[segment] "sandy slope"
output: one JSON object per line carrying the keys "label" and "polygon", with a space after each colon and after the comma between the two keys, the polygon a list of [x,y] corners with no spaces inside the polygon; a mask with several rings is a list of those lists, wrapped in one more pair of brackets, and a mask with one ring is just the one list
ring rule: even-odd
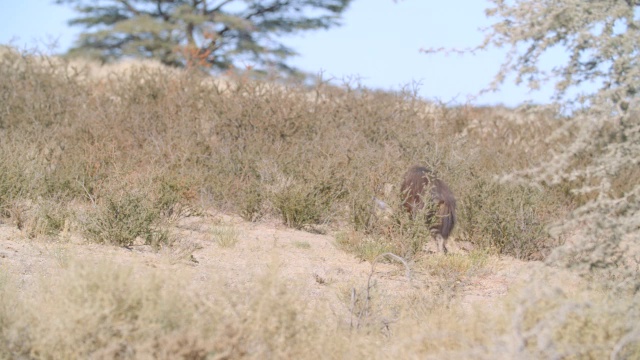
{"label": "sandy slope", "polygon": [[[78,236],[63,234],[55,241],[41,241],[28,239],[24,233],[13,226],[0,225],[0,268],[20,278],[21,286],[29,286],[35,274],[53,272],[70,254],[94,261],[109,259],[138,267],[147,267],[168,270],[164,274],[180,274],[192,279],[191,286],[197,289],[212,281],[221,282],[231,291],[251,286],[273,269],[297,292],[310,302],[318,302],[329,306],[334,313],[348,316],[351,288],[361,292],[366,288],[372,265],[342,251],[335,246],[334,237],[294,230],[272,221],[250,223],[236,217],[212,214],[202,217],[191,217],[181,220],[173,230],[178,239],[176,247],[155,252],[145,246],[135,246],[130,249],[84,243]],[[489,264],[481,272],[457,282],[455,295],[464,305],[481,304],[503,297],[512,284],[524,281],[544,269],[542,263],[530,262],[526,263],[506,257],[490,259]],[[389,263],[378,263],[372,278],[379,296],[392,303],[397,299],[426,290],[433,282],[433,276],[411,263],[411,278],[407,277],[403,265]],[[222,228],[236,230],[238,242],[233,247],[221,247],[215,241],[215,229]],[[431,253],[423,256],[439,256]]]}

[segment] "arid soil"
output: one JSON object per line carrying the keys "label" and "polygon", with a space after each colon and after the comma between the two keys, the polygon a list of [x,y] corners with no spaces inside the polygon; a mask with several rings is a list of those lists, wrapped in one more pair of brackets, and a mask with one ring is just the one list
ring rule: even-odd
{"label": "arid soil", "polygon": [[[172,230],[177,241],[174,246],[156,251],[145,245],[134,246],[130,249],[85,243],[77,234],[62,233],[57,239],[41,240],[30,239],[20,230],[7,224],[0,226],[0,268],[20,278],[22,286],[29,286],[34,275],[54,271],[60,262],[71,253],[86,259],[109,259],[138,267],[148,267],[168,270],[168,274],[179,273],[193,279],[191,286],[197,287],[209,281],[222,282],[229,290],[246,288],[273,269],[310,302],[319,302],[329,305],[335,313],[348,315],[351,290],[362,291],[371,283],[382,296],[393,299],[426,289],[433,284],[435,276],[414,263],[409,263],[409,273],[403,264],[388,261],[376,263],[372,273],[372,264],[361,260],[337,248],[332,234],[323,235],[290,229],[275,221],[247,222],[238,217],[219,214],[210,214],[203,216],[184,218]],[[490,257],[485,266],[474,274],[456,280],[454,296],[464,305],[483,304],[505,296],[512,285],[524,282],[536,273],[545,271],[544,264],[537,262],[524,262],[508,257]],[[231,246],[222,246],[215,240],[220,228],[230,230],[237,241]],[[453,241],[450,245],[455,256],[465,256],[465,251]],[[422,257],[441,256],[433,253],[436,244],[430,243]]]}

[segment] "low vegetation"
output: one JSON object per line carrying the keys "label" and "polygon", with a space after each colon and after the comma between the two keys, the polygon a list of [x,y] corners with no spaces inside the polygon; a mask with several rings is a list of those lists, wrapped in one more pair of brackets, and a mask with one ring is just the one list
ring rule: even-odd
{"label": "low vegetation", "polygon": [[[241,74],[219,82],[199,73],[150,67],[112,71],[108,76],[96,75],[92,66],[6,51],[0,53],[0,210],[0,222],[21,228],[30,238],[61,239],[60,233],[76,232],[89,242],[130,248],[137,243],[164,249],[172,245],[171,225],[180,218],[209,209],[241,215],[245,220],[277,219],[286,226],[311,231],[335,231],[337,246],[375,264],[381,253],[398,254],[435,280],[390,303],[377,292],[374,282],[347,289],[340,300],[350,312],[350,319],[299,297],[293,284],[284,282],[275,270],[257,285],[229,293],[221,283],[190,285],[193,280],[149,268],[143,271],[106,259],[98,265],[79,256],[62,257],[53,274],[40,274],[37,283],[18,290],[21,281],[10,272],[0,271],[0,358],[306,358],[319,356],[331,358],[639,358],[637,296],[630,292],[607,296],[601,282],[588,285],[576,280],[572,288],[559,284],[551,267],[488,308],[466,308],[455,296],[470,276],[481,277],[489,258],[505,254],[522,260],[543,259],[566,238],[547,234],[546,226],[589,200],[569,192],[567,183],[535,188],[494,181],[497,176],[537,163],[565,140],[544,141],[563,120],[538,108],[522,109],[452,107],[422,101],[411,88],[395,93],[377,92],[350,83],[338,88],[319,82],[314,86],[257,81]],[[406,168],[416,163],[429,164],[457,195],[459,220],[453,238],[474,248],[469,254],[425,257],[421,251],[429,238],[429,227],[400,211],[399,183]],[[220,225],[210,231],[210,239],[221,248],[233,248],[243,235],[232,226]],[[300,254],[313,249],[307,241],[293,245]],[[214,299],[192,289],[207,285]],[[374,197],[389,205],[385,212],[376,207]],[[329,281],[317,275],[319,285]]]}
{"label": "low vegetation", "polygon": [[[91,66],[5,51],[0,60],[0,99],[0,211],[4,221],[42,228],[29,230],[49,235],[61,230],[65,221],[82,231],[91,241],[129,246],[138,238],[155,245],[166,241],[162,228],[164,221],[210,207],[238,214],[250,221],[277,216],[288,226],[298,229],[345,225],[360,233],[351,238],[351,249],[377,249],[410,256],[420,248],[427,228],[407,219],[398,210],[400,177],[412,163],[430,164],[455,191],[461,206],[457,235],[480,248],[525,259],[545,257],[558,240],[551,240],[544,230],[549,220],[563,216],[576,199],[557,189],[538,190],[495,183],[494,177],[539,159],[550,147],[543,140],[559,121],[543,112],[529,114],[525,121],[506,119],[496,124],[494,112],[425,103],[409,90],[396,93],[376,92],[348,84],[340,88],[319,84],[315,87],[254,81],[242,76],[218,82],[197,73],[165,70],[156,66],[133,66],[100,76]],[[27,210],[53,203],[64,209],[55,219],[28,221],[23,217],[43,212]],[[373,197],[380,198],[396,210],[393,221],[378,221],[373,208]],[[526,145],[526,158],[512,149]]]}
{"label": "low vegetation", "polygon": [[[150,267],[139,269],[109,260],[83,259],[71,251],[50,274],[40,273],[31,285],[20,285],[17,279],[5,272],[0,273],[0,358],[126,358],[188,359],[239,358],[362,358],[377,359],[423,357],[432,358],[597,358],[630,359],[640,357],[640,343],[631,341],[638,316],[638,308],[627,298],[615,300],[594,290],[586,290],[576,283],[573,287],[559,286],[558,274],[545,271],[510,295],[487,306],[465,307],[457,301],[450,285],[456,283],[446,278],[389,303],[375,286],[368,288],[362,283],[352,297],[348,291],[343,298],[343,307],[352,309],[354,316],[343,317],[322,304],[306,302],[295,289],[299,284],[283,281],[275,264],[272,271],[258,282],[236,291],[227,291],[223,284]],[[446,265],[436,267],[451,272],[464,271],[478,262],[452,257]]]}

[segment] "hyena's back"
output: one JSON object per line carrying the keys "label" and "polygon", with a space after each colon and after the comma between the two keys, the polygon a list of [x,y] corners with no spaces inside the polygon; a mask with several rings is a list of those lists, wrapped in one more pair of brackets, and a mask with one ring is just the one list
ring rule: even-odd
{"label": "hyena's back", "polygon": [[[454,195],[446,184],[442,181],[434,177],[432,173],[428,168],[421,166],[412,166],[406,173],[401,188],[402,193],[405,199],[403,204],[405,209],[413,216],[425,207],[424,200],[429,199],[436,204],[436,210],[428,215],[428,217],[437,216],[438,219],[432,228],[432,232],[440,236],[445,240],[449,237],[455,225],[456,219],[456,201]],[[446,246],[442,243],[443,251],[446,252]]]}

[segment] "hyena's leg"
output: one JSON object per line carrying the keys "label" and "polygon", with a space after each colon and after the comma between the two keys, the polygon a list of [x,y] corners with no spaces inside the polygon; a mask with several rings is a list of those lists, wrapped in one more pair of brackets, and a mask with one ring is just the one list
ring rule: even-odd
{"label": "hyena's leg", "polygon": [[434,232],[434,234],[433,234],[438,244],[438,250],[440,253],[447,254],[448,252],[446,245],[447,240],[439,233],[438,232]]}

